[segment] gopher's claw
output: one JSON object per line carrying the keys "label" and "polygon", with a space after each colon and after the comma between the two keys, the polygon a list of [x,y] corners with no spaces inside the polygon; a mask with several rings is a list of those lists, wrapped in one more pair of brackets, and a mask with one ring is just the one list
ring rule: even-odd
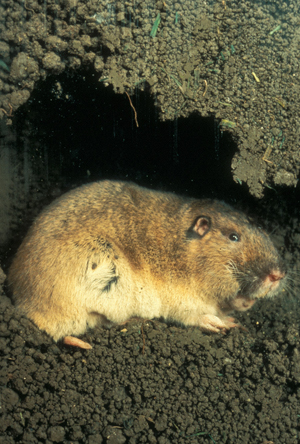
{"label": "gopher's claw", "polygon": [[241,327],[240,325],[236,323],[234,318],[230,317],[229,317],[222,319],[214,315],[204,315],[201,319],[200,327],[204,330],[211,332],[216,332],[216,333],[220,332],[224,334],[226,333],[226,331],[236,327]]}

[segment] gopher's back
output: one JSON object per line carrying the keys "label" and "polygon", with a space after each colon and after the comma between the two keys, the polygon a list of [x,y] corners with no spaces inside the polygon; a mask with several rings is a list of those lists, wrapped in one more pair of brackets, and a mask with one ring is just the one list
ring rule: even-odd
{"label": "gopher's back", "polygon": [[[88,245],[95,242],[104,236],[119,245],[120,249],[127,252],[143,242],[148,238],[155,243],[162,244],[167,244],[165,234],[166,230],[175,234],[178,230],[178,214],[185,200],[171,193],[162,193],[146,189],[131,183],[108,181],[103,181],[82,186],[63,195],[47,207],[37,218],[30,229],[16,257],[26,250],[29,245],[35,245],[34,252],[32,247],[31,255],[39,254],[40,247],[51,249],[48,242],[60,240],[60,245],[73,244],[75,249],[79,245]],[[139,248],[134,248],[136,257]]]}
{"label": "gopher's back", "polygon": [[[133,266],[140,268],[151,262],[157,265],[162,264],[161,260],[157,262],[157,257],[173,248],[173,254],[178,250],[178,238],[181,227],[180,219],[184,216],[186,207],[191,200],[182,198],[172,193],[166,193],[149,190],[129,182],[109,181],[102,181],[82,186],[65,194],[56,200],[42,212],[32,226],[21,247],[20,252],[26,250],[28,245],[35,243],[35,249],[30,253],[40,255],[39,250],[47,248],[50,254],[55,254],[50,245],[52,241],[60,244],[59,253],[63,253],[61,246],[74,246],[74,252],[80,246],[94,246],[100,239],[100,244],[105,240],[115,245],[127,258]],[[173,238],[176,245],[171,242]]]}

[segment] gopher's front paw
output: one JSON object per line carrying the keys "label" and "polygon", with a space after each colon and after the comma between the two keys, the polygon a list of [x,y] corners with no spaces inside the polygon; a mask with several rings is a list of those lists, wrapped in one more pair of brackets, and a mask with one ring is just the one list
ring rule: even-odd
{"label": "gopher's front paw", "polygon": [[203,330],[211,332],[215,332],[217,333],[219,332],[224,333],[231,328],[240,327],[239,324],[235,323],[235,319],[231,317],[227,317],[222,319],[214,315],[203,315],[200,320],[200,324],[199,325]]}
{"label": "gopher's front paw", "polygon": [[250,309],[254,304],[257,301],[243,296],[238,296],[232,301],[231,302],[231,306],[233,310],[240,311],[246,311]]}

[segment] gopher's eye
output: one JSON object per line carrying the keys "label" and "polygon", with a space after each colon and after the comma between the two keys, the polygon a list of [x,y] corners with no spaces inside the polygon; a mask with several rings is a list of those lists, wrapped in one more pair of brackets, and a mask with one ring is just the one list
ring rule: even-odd
{"label": "gopher's eye", "polygon": [[229,235],[229,239],[234,242],[239,242],[240,240],[240,238],[238,234],[236,233],[232,233]]}

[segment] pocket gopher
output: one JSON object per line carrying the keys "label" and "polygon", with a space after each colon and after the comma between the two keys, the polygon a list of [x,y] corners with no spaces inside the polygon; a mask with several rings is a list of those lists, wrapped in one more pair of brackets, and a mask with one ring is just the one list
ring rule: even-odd
{"label": "pocket gopher", "polygon": [[257,299],[274,296],[282,288],[286,270],[273,244],[266,233],[255,225],[242,213],[222,202],[208,199],[200,200],[182,197],[169,193],[153,191],[130,183],[115,181],[101,181],[82,186],[63,195],[42,211],[31,227],[17,253],[9,270],[8,279],[16,303],[35,324],[52,336],[55,341],[64,338],[65,343],[89,349],[90,345],[73,336],[81,335],[89,328],[104,322],[121,323],[133,317],[153,319],[161,317],[212,332],[224,331],[237,326],[229,313],[235,310],[242,311],[249,309]]}

